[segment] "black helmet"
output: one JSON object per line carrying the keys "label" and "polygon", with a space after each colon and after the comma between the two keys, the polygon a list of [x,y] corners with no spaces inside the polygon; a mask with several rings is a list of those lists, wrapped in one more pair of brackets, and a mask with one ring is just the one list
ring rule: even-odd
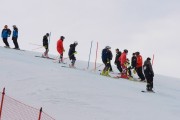
{"label": "black helmet", "polygon": [[46,36],[49,36],[49,33],[46,33]]}
{"label": "black helmet", "polygon": [[151,60],[150,56],[149,58],[148,56],[147,60]]}
{"label": "black helmet", "polygon": [[60,39],[64,40],[66,38],[63,36],[61,36]]}
{"label": "black helmet", "polygon": [[134,54],[139,55],[140,55],[140,52],[137,52]]}
{"label": "black helmet", "polygon": [[126,49],[123,50],[125,51],[123,52],[128,53],[128,50]]}

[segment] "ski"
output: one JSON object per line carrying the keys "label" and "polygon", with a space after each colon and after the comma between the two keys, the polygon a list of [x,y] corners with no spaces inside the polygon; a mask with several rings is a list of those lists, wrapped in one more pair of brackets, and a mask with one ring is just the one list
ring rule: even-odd
{"label": "ski", "polygon": [[36,57],[49,59],[54,60],[54,58],[48,57],[36,56],[34,57]]}
{"label": "ski", "polygon": [[156,92],[152,91],[143,90],[140,92],[147,93],[154,93]]}
{"label": "ski", "polygon": [[[21,51],[25,51],[25,50],[12,48],[4,46],[4,48],[16,50],[19,51],[17,50]],[[1,47],[3,47],[2,45]]]}

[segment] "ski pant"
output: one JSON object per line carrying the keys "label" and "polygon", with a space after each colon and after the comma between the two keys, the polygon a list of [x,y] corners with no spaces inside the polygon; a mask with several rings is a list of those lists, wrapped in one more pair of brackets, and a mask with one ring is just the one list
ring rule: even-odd
{"label": "ski pant", "polygon": [[121,74],[122,70],[120,62],[117,62],[116,64],[117,68],[120,72]]}
{"label": "ski pant", "polygon": [[7,38],[3,38],[3,43],[4,41],[5,45],[9,47],[9,42],[8,44]]}
{"label": "ski pant", "polygon": [[105,71],[109,71],[110,69],[110,63],[106,63],[104,69],[103,68],[104,73]]}
{"label": "ski pant", "polygon": [[19,48],[18,42],[17,41],[17,37],[13,37],[12,39],[15,46],[15,48]]}
{"label": "ski pant", "polygon": [[147,85],[146,86],[147,90],[152,90],[153,86],[153,76],[151,76],[147,75],[149,76],[145,75],[147,81]]}
{"label": "ski pant", "polygon": [[112,70],[111,61],[109,61],[110,66],[109,64],[110,70],[110,71],[114,71]]}
{"label": "ski pant", "polygon": [[136,70],[137,74],[142,81],[146,80],[145,79],[144,75],[142,71],[142,67],[140,67],[136,68]]}
{"label": "ski pant", "polygon": [[44,45],[45,50],[44,55],[45,56],[47,56],[49,51],[48,47],[48,43],[47,45]]}
{"label": "ski pant", "polygon": [[61,53],[60,56],[59,63],[62,62],[63,62],[63,53]]}
{"label": "ski pant", "polygon": [[73,66],[75,64],[76,58],[74,55],[74,54],[70,56],[69,55],[69,59],[73,61],[71,62]]}
{"label": "ski pant", "polygon": [[123,64],[121,64],[122,69],[121,78],[128,78],[127,71],[127,67]]}
{"label": "ski pant", "polygon": [[132,76],[131,71],[131,67],[129,67],[127,68],[129,76]]}

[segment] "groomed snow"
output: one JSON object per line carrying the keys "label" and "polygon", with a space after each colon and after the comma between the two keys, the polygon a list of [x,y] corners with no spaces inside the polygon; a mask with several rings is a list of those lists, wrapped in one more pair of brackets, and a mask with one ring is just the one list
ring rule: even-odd
{"label": "groomed snow", "polygon": [[[155,75],[154,82],[154,89],[157,93],[142,93],[141,90],[145,90],[146,83],[135,82],[122,79],[115,79],[102,76],[99,75],[99,71],[91,71],[95,64],[90,64],[89,70],[86,70],[87,62],[83,61],[77,61],[76,67],[81,69],[74,69],[61,67],[63,64],[56,63],[51,60],[34,57],[36,55],[41,55],[41,53],[30,52],[26,51],[21,51],[0,47],[0,90],[2,90],[4,86],[6,89],[6,95],[31,106],[38,108],[43,107],[43,111],[44,111],[57,120],[128,120],[180,120],[180,79],[168,77],[160,75]],[[65,62],[69,63],[68,58]],[[98,70],[103,68],[101,66]]]}

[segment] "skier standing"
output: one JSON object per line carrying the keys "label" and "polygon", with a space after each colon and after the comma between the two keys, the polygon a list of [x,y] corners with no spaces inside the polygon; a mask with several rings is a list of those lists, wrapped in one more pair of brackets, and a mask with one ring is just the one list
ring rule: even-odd
{"label": "skier standing", "polygon": [[154,91],[152,90],[153,86],[153,80],[154,74],[151,62],[151,58],[148,57],[144,63],[143,68],[144,72],[147,82],[147,86],[146,87],[147,91]]}
{"label": "skier standing", "polygon": [[14,49],[20,50],[19,47],[17,40],[18,38],[18,29],[16,25],[13,25],[13,33],[12,38],[15,48]]}
{"label": "skier standing", "polygon": [[121,78],[128,78],[127,73],[127,68],[126,63],[127,57],[126,57],[128,53],[128,51],[126,48],[119,58],[119,60],[121,63],[122,73],[121,74]]}
{"label": "skier standing", "polygon": [[5,25],[3,30],[2,31],[1,36],[3,40],[4,44],[5,42],[5,47],[8,48],[9,48],[8,37],[10,37],[11,33],[11,30],[7,27],[9,26]]}
{"label": "skier standing", "polygon": [[107,76],[111,76],[109,75],[110,67],[110,60],[112,59],[112,55],[111,50],[110,52],[111,47],[107,46],[102,50],[102,60],[105,65],[105,66],[101,74],[102,75]]}
{"label": "skier standing", "polygon": [[143,61],[142,57],[139,52],[136,52],[137,63],[136,66],[136,71],[141,80],[141,81],[145,81],[145,79],[144,75],[142,71]]}
{"label": "skier standing", "polygon": [[70,61],[71,59],[71,63],[70,67],[74,67],[76,59],[75,54],[77,54],[76,50],[75,49],[78,44],[78,42],[76,40],[74,43],[70,45],[70,48],[68,54]]}
{"label": "skier standing", "polygon": [[132,77],[133,78],[132,74],[131,73],[131,67],[129,59],[127,57],[126,64],[128,73],[128,77]]}
{"label": "skier standing", "polygon": [[63,64],[63,52],[65,52],[63,45],[63,42],[65,38],[64,36],[61,36],[59,40],[57,42],[57,50],[60,55],[59,63],[61,63],[62,62]]}
{"label": "skier standing", "polygon": [[137,61],[136,54],[134,53],[132,54],[131,63],[131,69],[133,69],[133,73],[136,74],[136,67]]}
{"label": "skier standing", "polygon": [[43,45],[45,49],[45,51],[43,55],[42,53],[42,57],[48,57],[46,58],[50,57],[48,55],[49,49],[48,45],[49,47],[48,42],[49,33],[45,33],[47,34],[43,36]]}
{"label": "skier standing", "polygon": [[121,64],[119,60],[119,58],[121,55],[121,51],[119,51],[118,47],[116,50],[116,55],[114,64],[116,65],[118,70],[119,70],[120,74],[122,71]]}

